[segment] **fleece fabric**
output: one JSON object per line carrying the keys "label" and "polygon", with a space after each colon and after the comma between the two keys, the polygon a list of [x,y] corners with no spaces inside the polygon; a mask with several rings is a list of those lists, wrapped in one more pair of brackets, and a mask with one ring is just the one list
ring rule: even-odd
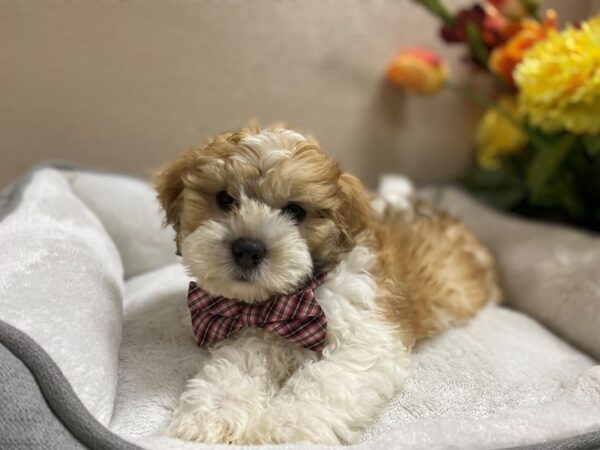
{"label": "fleece fabric", "polygon": [[[161,227],[161,215],[151,187],[142,181],[118,175],[48,168],[35,171],[3,198],[7,212],[0,225],[0,319],[26,334],[49,355],[89,414],[123,439],[148,449],[188,449],[209,447],[165,438],[161,434],[188,379],[194,375],[206,354],[195,345],[185,301],[189,279],[173,252],[172,231]],[[416,347],[405,386],[353,446],[362,449],[505,448],[558,440],[600,431],[600,367],[597,363],[600,327],[600,263],[598,239],[573,230],[528,222],[491,211],[453,188],[429,189],[423,195],[461,216],[498,255],[508,292],[508,307],[489,307],[470,322],[427,341]],[[320,448],[301,444],[271,448]]]}

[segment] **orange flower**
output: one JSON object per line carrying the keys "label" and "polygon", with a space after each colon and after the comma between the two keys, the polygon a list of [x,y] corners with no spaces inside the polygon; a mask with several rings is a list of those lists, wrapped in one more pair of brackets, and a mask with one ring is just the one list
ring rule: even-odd
{"label": "orange flower", "polygon": [[495,49],[490,56],[489,65],[490,70],[514,86],[513,75],[514,69],[523,59],[524,55],[528,49],[538,42],[546,39],[550,30],[557,30],[557,13],[553,10],[547,10],[544,22],[540,23],[531,19],[525,19],[521,21],[520,28],[510,39],[507,43],[502,46]]}
{"label": "orange flower", "polygon": [[432,94],[440,90],[443,86],[447,79],[448,73],[447,67],[436,53],[423,49],[409,49],[401,52],[392,59],[388,67],[387,75],[389,80],[397,86],[423,94]]}

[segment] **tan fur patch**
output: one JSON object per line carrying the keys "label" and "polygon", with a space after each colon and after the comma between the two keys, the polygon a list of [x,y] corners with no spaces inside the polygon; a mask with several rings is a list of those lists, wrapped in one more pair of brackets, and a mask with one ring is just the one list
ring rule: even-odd
{"label": "tan fur patch", "polygon": [[414,213],[389,210],[380,223],[375,226],[372,240],[378,248],[378,264],[374,274],[379,286],[379,301],[385,318],[395,324],[404,343],[410,348],[420,340],[461,321],[471,318],[483,306],[490,301],[499,301],[498,275],[492,255],[463,224],[444,213],[435,210],[421,201],[417,201]]}

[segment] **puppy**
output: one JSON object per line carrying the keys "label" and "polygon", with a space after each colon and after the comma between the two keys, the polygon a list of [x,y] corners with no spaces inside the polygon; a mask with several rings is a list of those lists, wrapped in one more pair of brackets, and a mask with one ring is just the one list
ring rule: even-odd
{"label": "puppy", "polygon": [[[157,176],[156,189],[168,223],[174,226],[176,243],[188,272],[195,279],[188,300],[198,344],[208,347],[209,356],[198,374],[190,380],[167,429],[169,435],[186,440],[213,443],[257,444],[295,442],[330,444],[353,443],[401,385],[411,348],[420,340],[473,316],[483,305],[499,298],[496,269],[491,254],[461,223],[409,196],[396,205],[373,199],[357,178],[341,172],[337,164],[311,139],[293,131],[276,127],[268,129],[244,129],[218,136],[204,148],[187,151]],[[302,317],[294,311],[271,320],[272,310],[287,309],[306,311]]]}

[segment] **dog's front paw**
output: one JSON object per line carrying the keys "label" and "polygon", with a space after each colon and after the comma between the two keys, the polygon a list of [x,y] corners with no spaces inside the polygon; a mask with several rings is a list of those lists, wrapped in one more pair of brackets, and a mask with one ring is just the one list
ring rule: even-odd
{"label": "dog's front paw", "polygon": [[271,444],[294,443],[315,443],[329,445],[340,445],[340,440],[327,422],[307,411],[294,409],[291,404],[283,408],[273,408],[269,409],[251,424],[246,431],[243,442],[247,444]]}
{"label": "dog's front paw", "polygon": [[166,430],[167,435],[184,440],[216,444],[222,443],[231,444],[244,442],[244,437],[246,430],[254,415],[262,412],[265,394],[251,383],[240,383],[235,390],[224,390],[222,386],[212,384],[196,379],[189,386],[187,391],[182,395],[179,405],[175,411],[171,421]]}
{"label": "dog's front paw", "polygon": [[216,444],[223,443],[234,443],[239,434],[236,428],[236,423],[230,420],[225,416],[216,410],[199,408],[192,410],[180,406],[177,410],[166,430],[166,435],[188,441],[193,441]]}

